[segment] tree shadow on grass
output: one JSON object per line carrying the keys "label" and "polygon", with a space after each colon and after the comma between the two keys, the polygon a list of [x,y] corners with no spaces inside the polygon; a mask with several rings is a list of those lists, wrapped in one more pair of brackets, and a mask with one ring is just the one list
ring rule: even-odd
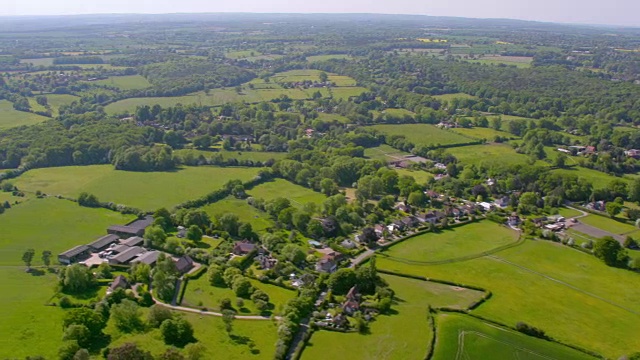
{"label": "tree shadow on grass", "polygon": [[234,343],[238,345],[247,345],[249,348],[251,353],[255,355],[260,354],[260,350],[256,348],[255,342],[249,337],[240,335],[230,334],[229,336]]}
{"label": "tree shadow on grass", "polygon": [[87,350],[92,354],[99,354],[103,348],[106,348],[111,342],[111,335],[106,334],[102,334],[102,335],[95,338],[91,340],[90,345],[89,345]]}
{"label": "tree shadow on grass", "polygon": [[41,276],[45,275],[45,271],[41,269],[38,269],[32,268],[27,272],[33,276]]}

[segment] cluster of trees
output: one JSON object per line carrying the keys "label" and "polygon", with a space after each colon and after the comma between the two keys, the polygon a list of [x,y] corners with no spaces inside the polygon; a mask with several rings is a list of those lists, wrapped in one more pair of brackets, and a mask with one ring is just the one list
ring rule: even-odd
{"label": "cluster of trees", "polygon": [[[223,265],[216,265],[214,264],[209,267],[207,274],[211,286],[231,288],[238,298],[247,299],[251,299],[258,310],[263,311],[268,309],[270,300],[268,294],[259,289],[255,289],[247,277],[243,275],[241,270],[235,267],[230,267]],[[232,304],[230,299],[222,299],[219,305],[221,310],[233,310]]]}

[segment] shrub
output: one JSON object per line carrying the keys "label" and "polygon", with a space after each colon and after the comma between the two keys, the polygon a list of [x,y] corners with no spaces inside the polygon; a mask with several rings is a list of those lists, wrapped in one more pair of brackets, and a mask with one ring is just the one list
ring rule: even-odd
{"label": "shrub", "polygon": [[549,339],[548,337],[543,330],[540,329],[529,325],[523,322],[518,322],[516,325],[516,330],[527,335],[532,336],[543,339]]}
{"label": "shrub", "polygon": [[227,298],[224,298],[219,301],[219,306],[221,310],[225,310],[226,309],[231,310],[232,308],[232,304],[231,299]]}

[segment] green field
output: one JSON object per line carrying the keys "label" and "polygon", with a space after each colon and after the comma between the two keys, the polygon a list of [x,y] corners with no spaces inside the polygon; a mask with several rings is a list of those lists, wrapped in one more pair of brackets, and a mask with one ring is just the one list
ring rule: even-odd
{"label": "green field", "polygon": [[562,207],[564,208],[559,208],[559,214],[566,218],[577,217],[575,216],[579,216],[582,214],[578,211],[573,209]]}
{"label": "green field", "polygon": [[[292,70],[284,72],[278,73],[271,77],[271,81],[279,83],[300,82],[309,80],[312,81],[320,81],[320,73],[323,71],[317,70]],[[327,73],[329,81],[336,83],[336,86],[341,87],[350,87],[356,85],[355,79],[345,76],[329,73]]]}
{"label": "green field", "polygon": [[314,333],[303,353],[302,359],[397,359],[423,359],[427,352],[427,345],[433,336],[428,323],[428,306],[438,307],[445,306],[460,308],[464,308],[482,296],[482,292],[466,289],[462,289],[436,283],[393,276],[382,275],[396,294],[397,301],[392,307],[397,313],[390,315],[380,315],[370,325],[370,333],[365,335],[354,333],[344,333],[325,331],[321,330]]}
{"label": "green field", "polygon": [[330,55],[319,55],[309,56],[306,58],[308,62],[317,62],[330,60],[335,59],[341,60],[345,59],[350,60],[353,58],[349,55],[343,54],[334,54]]}
{"label": "green field", "polygon": [[12,103],[6,100],[0,100],[0,130],[3,129],[27,125],[32,125],[40,123],[49,119],[47,117],[27,112],[19,111],[14,109]]}
{"label": "green field", "polygon": [[417,171],[405,169],[395,169],[395,170],[400,176],[405,175],[410,176],[414,178],[418,184],[423,184],[428,183],[434,178],[433,174],[430,173],[425,171]]}
{"label": "green field", "polygon": [[447,313],[449,314],[439,314],[436,318],[437,340],[433,360],[468,359],[535,360],[552,359],[562,360],[579,359],[594,359],[593,357],[564,346],[539,339],[483,322],[477,319],[459,314]]}
{"label": "green field", "polygon": [[456,147],[445,150],[453,155],[463,164],[472,164],[479,165],[483,164],[491,166],[497,166],[521,164],[526,163],[530,158],[526,155],[517,153],[512,147],[507,144],[486,144],[482,145],[476,145]]}
{"label": "green field", "polygon": [[[492,297],[472,312],[490,319],[511,325],[521,321],[540,328],[553,338],[599,352],[610,358],[617,358],[623,354],[638,351],[636,338],[630,338],[624,335],[640,331],[640,305],[636,300],[640,295],[640,277],[630,271],[608,267],[595,257],[555,243],[540,241],[527,241],[520,245],[497,253],[491,256],[467,261],[438,265],[426,265],[410,264],[383,257],[378,257],[377,268],[476,285],[492,291]],[[464,227],[457,230],[464,232]]]}
{"label": "green field", "polygon": [[48,103],[51,107],[53,111],[53,115],[56,116],[58,113],[58,109],[63,105],[68,105],[75,101],[79,100],[80,98],[76,96],[72,95],[64,94],[47,94],[46,96]]}
{"label": "green field", "polygon": [[497,136],[509,138],[516,137],[509,133],[501,131],[497,131],[491,128],[472,127],[474,128],[455,128],[451,130],[455,132],[469,137],[480,139],[485,139],[489,141],[493,141]]}
{"label": "green field", "polygon": [[52,66],[54,58],[38,58],[34,59],[21,59],[20,62],[23,63],[30,63],[34,66]]}
{"label": "green field", "polygon": [[587,216],[579,219],[579,221],[585,224],[616,234],[625,234],[638,231],[640,230],[634,226],[630,224],[617,221],[613,219],[598,215],[591,214]]}
{"label": "green field", "polygon": [[[203,359],[242,360],[246,359],[259,360],[268,360],[273,359],[277,337],[277,325],[271,321],[256,321],[234,320],[231,336],[226,333],[222,319],[218,317],[208,316],[202,316],[198,314],[176,313],[176,315],[182,316],[193,325],[195,338],[207,349]],[[111,348],[131,341],[154,355],[159,356],[169,347],[164,344],[159,330],[155,329],[145,333],[121,335],[116,329],[112,322],[105,331],[112,336]],[[62,332],[58,329],[58,337]]]}
{"label": "green field", "polygon": [[129,90],[142,89],[147,88],[153,86],[147,79],[140,75],[131,75],[127,76],[118,76],[110,77],[104,80],[98,80],[91,83],[99,85],[104,85],[118,88],[124,90]]}
{"label": "green field", "polygon": [[433,97],[439,100],[444,101],[450,101],[453,99],[477,99],[477,97],[476,96],[463,93],[454,93],[452,94],[434,95]]}
{"label": "green field", "polygon": [[39,190],[46,194],[76,197],[80,192],[88,192],[96,195],[100,200],[123,204],[147,210],[153,210],[163,206],[169,208],[190,199],[194,199],[221,188],[228,180],[238,179],[245,181],[251,180],[258,172],[260,168],[223,168],[207,166],[197,167],[187,167],[171,172],[139,172],[117,171],[110,165],[95,165],[37,169],[28,171],[13,181],[18,188],[32,192]]}
{"label": "green field", "polygon": [[328,122],[337,121],[344,124],[347,124],[351,122],[347,117],[338,114],[318,113],[318,119]]}
{"label": "green field", "polygon": [[515,66],[519,68],[527,68],[531,67],[532,57],[508,56],[485,56],[477,60],[467,60],[474,63],[493,65],[503,65]]}
{"label": "green field", "polygon": [[614,180],[621,180],[629,183],[632,179],[617,177],[595,170],[576,166],[576,167],[561,169],[556,169],[552,171],[554,172],[562,174],[571,174],[587,180],[591,182],[596,189],[601,188],[606,188]]}
{"label": "green field", "polygon": [[268,215],[250,205],[244,200],[229,197],[225,199],[203,207],[204,210],[212,217],[228,213],[232,213],[238,216],[240,221],[250,223],[254,231],[263,231],[268,228],[273,227],[273,222],[269,219]]}
{"label": "green field", "polygon": [[222,155],[224,159],[236,159],[240,161],[248,160],[264,162],[271,159],[276,160],[282,159],[286,157],[287,153],[281,152],[271,152],[249,151],[229,151],[225,150],[213,151],[208,151],[192,149],[183,149],[174,151],[174,154],[178,157],[183,158],[185,155],[190,154],[197,158],[202,155],[206,158],[210,158],[217,155]]}
{"label": "green field", "polygon": [[[32,199],[13,207],[0,216],[0,228],[2,232],[0,239],[0,266],[13,266],[22,265],[21,257],[23,252],[29,248],[34,248],[36,252],[34,264],[41,264],[40,255],[43,250],[50,250],[55,255],[77,245],[88,243],[105,234],[108,226],[116,224],[124,224],[135,218],[131,215],[127,216],[103,209],[93,209],[81,207],[74,202],[54,198]],[[56,257],[52,262],[58,262]]]}
{"label": "green field", "polygon": [[434,262],[441,261],[479,254],[496,248],[515,243],[518,237],[517,232],[489,221],[481,221],[438,233],[428,233],[413,237],[389,248],[382,253],[383,257],[419,262]]}
{"label": "green field", "polygon": [[385,144],[383,144],[377,147],[365,149],[364,155],[368,158],[378,160],[390,161],[397,160],[407,155],[411,155],[410,153],[404,152]]}
{"label": "green field", "polygon": [[[184,306],[206,308],[211,311],[220,311],[219,305],[219,301],[224,298],[228,298],[232,300],[232,305],[241,315],[256,314],[262,313],[254,307],[253,302],[249,299],[244,299],[244,308],[237,309],[236,301],[237,297],[231,288],[227,288],[215,287],[210,284],[206,275],[204,275],[199,278],[194,280],[190,280],[187,286],[182,304]],[[251,278],[250,280],[254,288],[262,290],[269,295],[270,303],[272,306],[271,312],[280,313],[285,303],[296,296],[296,292],[284,288],[269,284],[265,284]]]}
{"label": "green field", "polygon": [[375,125],[371,127],[387,135],[403,135],[410,141],[417,145],[443,145],[464,144],[476,141],[474,140],[451,131],[441,129],[435,126],[427,124],[413,124],[391,125],[386,124],[382,125]]}
{"label": "green field", "polygon": [[282,179],[275,179],[275,180],[259,185],[248,191],[248,195],[257,198],[261,198],[267,201],[280,197],[288,198],[294,206],[301,206],[304,204],[312,202],[313,203],[320,204],[327,198],[322,194],[309,189]]}

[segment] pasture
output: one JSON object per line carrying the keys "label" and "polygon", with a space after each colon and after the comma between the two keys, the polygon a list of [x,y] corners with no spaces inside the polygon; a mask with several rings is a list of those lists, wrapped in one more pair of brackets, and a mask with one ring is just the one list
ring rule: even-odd
{"label": "pasture", "polygon": [[[271,78],[271,82],[282,83],[286,83],[308,81],[320,81],[320,74],[323,72],[319,70],[291,70],[275,74]],[[355,79],[345,76],[329,73],[327,73],[329,81],[335,83],[339,87],[350,87],[356,85]]]}
{"label": "pasture", "polygon": [[397,160],[402,157],[410,154],[394,148],[385,144],[380,145],[380,146],[372,148],[366,148],[364,153],[365,157],[371,159],[389,161]]}
{"label": "pasture", "polygon": [[478,255],[496,248],[515,243],[518,238],[518,233],[506,227],[487,221],[481,221],[437,233],[427,233],[410,238],[390,247],[386,251],[382,252],[381,257],[424,263],[445,261],[468,256]]}
{"label": "pasture", "polygon": [[268,215],[248,204],[246,200],[237,199],[233,197],[230,197],[206,206],[202,208],[211,217],[232,213],[238,216],[240,221],[250,223],[254,231],[258,232],[263,231],[268,228],[273,227],[273,222],[269,219]]}
{"label": "pasture", "polygon": [[470,284],[488,289],[493,297],[472,312],[490,319],[511,325],[521,321],[544,330],[549,336],[564,342],[574,344],[600,353],[608,358],[617,358],[623,354],[637,351],[637,341],[624,335],[632,331],[640,331],[640,305],[635,301],[640,295],[640,277],[631,271],[608,267],[595,257],[559,244],[542,241],[526,241],[520,245],[482,258],[466,261],[437,265],[410,264],[379,256],[377,260],[378,268],[388,270]]}
{"label": "pasture", "polygon": [[125,216],[119,213],[103,209],[95,209],[82,207],[75,203],[67,200],[52,198],[38,199],[34,198],[13,207],[0,216],[0,228],[2,232],[0,239],[0,266],[22,266],[21,256],[27,248],[32,248],[37,252],[33,262],[35,266],[42,264],[40,257],[43,250],[51,250],[55,257],[51,262],[57,264],[57,254],[75,246],[88,243],[105,234],[108,226],[127,223],[136,217],[129,215]]}
{"label": "pasture", "polygon": [[15,110],[12,103],[7,100],[0,100],[0,130],[15,127],[38,124],[50,119],[46,117],[32,113]]}
{"label": "pasture", "polygon": [[578,220],[585,224],[616,234],[626,234],[634,232],[639,231],[639,229],[632,225],[628,223],[621,222],[607,217],[593,214],[589,215]]}
{"label": "pasture", "polygon": [[[186,313],[175,313],[175,315],[181,316],[192,324],[194,329],[194,336],[206,349],[203,359],[209,359],[242,360],[246,359],[257,360],[271,360],[275,351],[275,344],[277,340],[277,327],[273,321],[254,321],[234,320],[233,329],[230,335],[226,333],[222,318],[217,317]],[[150,352],[154,355],[159,356],[170,347],[163,343],[159,329],[154,329],[145,333],[123,334],[116,330],[114,325],[111,321],[105,331],[113,338],[110,347],[115,347],[125,343],[134,342],[140,347]],[[58,330],[57,335],[61,337],[61,331]]]}
{"label": "pasture", "polygon": [[293,206],[300,207],[307,203],[313,203],[320,204],[327,198],[322,194],[309,189],[282,179],[276,179],[262,184],[261,184],[252,189],[247,191],[248,195],[257,198],[261,198],[267,201],[280,197],[286,198],[290,200]]}
{"label": "pasture", "polygon": [[386,275],[381,275],[384,279],[396,293],[396,301],[393,305],[394,315],[379,315],[370,325],[370,332],[365,335],[354,333],[343,333],[320,330],[314,333],[302,355],[302,359],[318,359],[322,358],[339,359],[345,358],[352,359],[423,359],[427,352],[427,345],[433,335],[428,323],[428,306],[447,306],[459,308],[464,308],[481,297],[483,293],[468,289],[455,289],[451,286],[430,282]]}
{"label": "pasture", "polygon": [[389,136],[396,135],[403,135],[410,141],[417,145],[429,145],[434,146],[443,145],[466,144],[475,141],[474,140],[451,131],[441,129],[435,126],[427,124],[408,124],[394,125],[385,124],[381,125],[375,125],[371,127]]}
{"label": "pasture", "polygon": [[127,76],[114,76],[107,79],[90,82],[97,85],[103,85],[118,88],[122,90],[131,90],[142,89],[147,88],[153,86],[147,79],[140,75],[131,75]]}
{"label": "pasture", "polygon": [[211,151],[191,149],[182,149],[174,151],[175,156],[183,159],[187,156],[192,156],[196,158],[202,155],[206,158],[210,158],[218,155],[222,155],[223,159],[236,159],[239,161],[243,161],[247,160],[264,162],[270,160],[278,160],[286,157],[287,153],[281,152],[271,152],[249,151],[226,151],[228,150]]}
{"label": "pasture", "polygon": [[34,66],[52,66],[54,58],[36,58],[34,59],[21,59],[20,62],[23,63],[29,63],[33,65]]}
{"label": "pasture", "polygon": [[243,181],[251,180],[258,172],[260,168],[224,168],[207,166],[197,167],[185,167],[171,172],[140,172],[118,171],[110,165],[93,165],[37,169],[29,171],[12,181],[20,189],[31,192],[39,190],[46,194],[76,197],[82,192],[87,192],[96,195],[101,201],[105,201],[128,205],[146,210],[154,210],[161,207],[170,208],[182,202],[200,197],[220,188],[229,180],[239,179]]}
{"label": "pasture", "polygon": [[499,166],[521,164],[527,163],[530,158],[526,155],[517,153],[512,147],[507,144],[483,144],[450,148],[446,150],[457,158],[462,164],[473,164],[477,166],[482,164],[490,166]]}
{"label": "pasture", "polygon": [[475,60],[469,60],[470,62],[482,64],[493,65],[502,65],[515,66],[519,68],[526,68],[531,67],[532,57],[518,56],[509,56],[491,55],[487,55]]}
{"label": "pasture", "polygon": [[471,317],[453,313],[442,313],[436,316],[436,327],[437,339],[433,359],[438,360],[461,359],[487,359],[491,358],[505,360],[526,360],[554,359],[561,360],[582,359],[586,360],[595,358],[567,347],[529,336],[510,330],[486,323]]}
{"label": "pasture", "polygon": [[602,188],[606,188],[614,180],[621,180],[625,182],[630,183],[632,179],[621,177],[617,177],[595,170],[576,166],[570,168],[560,169],[556,169],[552,172],[563,174],[569,174],[577,176],[586,180],[592,183],[595,189]]}
{"label": "pasture", "polygon": [[73,95],[63,94],[47,94],[46,97],[49,105],[51,106],[54,116],[58,114],[58,111],[61,105],[70,105],[74,101],[81,99],[78,97]]}
{"label": "pasture", "polygon": [[454,93],[450,94],[434,95],[433,97],[439,100],[448,102],[454,99],[479,99],[476,96],[463,93]]}
{"label": "pasture", "polygon": [[454,128],[450,130],[462,135],[478,139],[484,139],[488,141],[493,141],[497,137],[515,138],[516,136],[512,134],[502,131],[498,131],[491,128],[474,127],[472,128]]}
{"label": "pasture", "polygon": [[349,55],[345,54],[331,54],[329,55],[319,55],[309,56],[305,59],[309,62],[318,62],[332,60],[350,60],[353,58]]}
{"label": "pasture", "polygon": [[424,184],[428,183],[432,180],[434,179],[434,175],[428,172],[419,170],[399,169],[394,169],[400,176],[407,175],[405,176],[410,176],[414,178],[418,184]]}

